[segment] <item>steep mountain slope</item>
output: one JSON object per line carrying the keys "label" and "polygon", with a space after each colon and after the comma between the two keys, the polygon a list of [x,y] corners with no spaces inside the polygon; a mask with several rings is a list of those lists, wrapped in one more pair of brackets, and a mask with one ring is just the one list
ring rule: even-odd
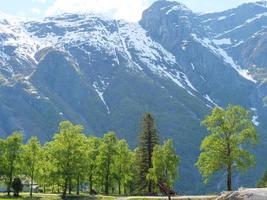
{"label": "steep mountain slope", "polygon": [[[255,81],[247,70],[225,46],[219,45],[214,38],[220,33],[215,31],[216,25],[207,24],[207,18],[218,18],[220,13],[199,16],[180,3],[162,0],[155,3],[144,12],[142,20],[138,23],[130,23],[120,20],[113,20],[89,13],[83,14],[64,14],[33,21],[14,19],[4,15],[0,15],[0,130],[4,137],[15,130],[22,130],[27,138],[32,135],[37,135],[44,141],[51,138],[61,120],[67,119],[84,125],[88,134],[101,135],[107,131],[114,130],[122,138],[127,138],[133,148],[136,145],[140,119],[145,111],[152,112],[155,116],[162,140],[166,138],[173,138],[178,153],[183,157],[180,171],[181,177],[176,189],[184,193],[195,193],[215,191],[224,189],[223,182],[213,181],[207,185],[203,185],[199,173],[194,166],[199,152],[199,147],[201,140],[207,133],[200,125],[201,120],[207,115],[213,106],[225,106],[229,103],[242,105],[251,110],[253,115],[253,120],[263,136],[266,128],[263,122],[267,117],[267,112],[262,100],[266,96],[267,92],[265,85]],[[259,160],[258,168],[245,176],[235,178],[235,182],[249,186],[253,185],[265,168],[265,160]],[[264,142],[262,142],[256,152],[259,157],[265,155],[267,150],[263,149]],[[261,14],[263,8],[255,11],[255,15]],[[244,18],[252,18],[252,14]],[[265,40],[261,36],[258,40]],[[220,173],[217,178],[222,179]]]}
{"label": "steep mountain slope", "polygon": [[250,3],[244,4],[236,8],[222,12],[217,13],[207,14],[200,16],[202,22],[207,28],[212,36],[214,42],[221,47],[231,55],[237,62],[240,65],[244,68],[248,69],[255,78],[260,81],[265,81],[266,75],[266,54],[266,44],[267,22],[267,1],[258,1],[260,2]]}

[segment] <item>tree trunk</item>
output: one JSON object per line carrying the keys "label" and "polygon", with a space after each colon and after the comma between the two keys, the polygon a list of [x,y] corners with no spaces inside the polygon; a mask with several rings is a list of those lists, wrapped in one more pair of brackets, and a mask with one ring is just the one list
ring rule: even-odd
{"label": "tree trunk", "polygon": [[11,167],[10,176],[9,177],[9,181],[7,186],[7,190],[8,196],[10,196],[11,188],[11,186],[13,178],[13,167]]}
{"label": "tree trunk", "polygon": [[76,194],[79,195],[80,193],[80,177],[78,174],[77,181],[76,190]]}
{"label": "tree trunk", "polygon": [[68,193],[71,194],[72,192],[71,178],[69,178],[68,183],[68,189],[69,189]]}
{"label": "tree trunk", "polygon": [[149,194],[152,194],[152,182],[150,180],[148,183],[148,190]]}
{"label": "tree trunk", "polygon": [[33,187],[33,173],[32,173],[30,187],[30,196],[32,199]]}
{"label": "tree trunk", "polygon": [[230,165],[227,170],[227,189],[228,191],[232,191],[232,169]]}
{"label": "tree trunk", "polygon": [[93,185],[92,176],[94,175],[91,174],[89,178],[89,188],[90,186],[89,193],[92,194],[93,192]]}
{"label": "tree trunk", "polygon": [[109,172],[110,174],[109,169],[109,165],[108,163],[107,170],[105,180],[105,194],[108,195],[109,193]]}
{"label": "tree trunk", "polygon": [[68,181],[66,178],[63,190],[62,199],[65,199],[66,197],[67,189]]}
{"label": "tree trunk", "polygon": [[119,195],[121,195],[121,181],[119,179],[118,182]]}
{"label": "tree trunk", "polygon": [[[228,161],[230,163],[227,163],[227,189],[228,191],[232,191],[232,163]],[[227,155],[229,159],[231,155],[231,149],[230,138],[228,138],[227,141]]]}

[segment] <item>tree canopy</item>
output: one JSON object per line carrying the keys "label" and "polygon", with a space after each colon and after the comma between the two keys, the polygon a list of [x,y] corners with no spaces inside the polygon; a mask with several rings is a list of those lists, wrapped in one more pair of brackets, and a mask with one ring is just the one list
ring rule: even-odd
{"label": "tree canopy", "polygon": [[249,151],[251,147],[254,147],[258,139],[256,129],[253,124],[249,111],[239,106],[234,106],[230,105],[225,109],[223,109],[218,107],[214,108],[211,115],[206,117],[202,124],[207,127],[210,134],[203,139],[201,146],[201,153],[197,162],[196,165],[199,169],[206,183],[209,180],[210,176],[219,171],[225,171],[227,175],[227,189],[232,191],[232,177],[234,171],[245,171],[255,165],[255,156]]}

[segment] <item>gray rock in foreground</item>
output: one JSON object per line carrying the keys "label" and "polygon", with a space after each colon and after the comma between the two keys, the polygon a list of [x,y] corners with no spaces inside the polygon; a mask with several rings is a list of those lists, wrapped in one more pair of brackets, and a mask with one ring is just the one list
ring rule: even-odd
{"label": "gray rock in foreground", "polygon": [[217,200],[266,200],[267,198],[267,188],[260,188],[255,189],[245,189],[237,191],[231,192],[227,192],[222,194]]}

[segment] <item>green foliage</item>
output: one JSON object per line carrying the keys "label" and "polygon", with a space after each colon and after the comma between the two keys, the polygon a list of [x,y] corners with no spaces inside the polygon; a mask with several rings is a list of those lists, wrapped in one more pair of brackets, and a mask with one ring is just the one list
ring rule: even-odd
{"label": "green foliage", "polygon": [[170,189],[173,185],[177,177],[177,168],[179,164],[179,156],[177,156],[175,150],[173,146],[173,142],[172,140],[168,140],[162,145],[164,146],[156,145],[154,148],[152,159],[152,163],[153,167],[149,169],[149,172],[146,179],[151,180],[156,184],[160,182],[165,183]]}
{"label": "green foliage", "polygon": [[131,184],[134,178],[134,172],[133,168],[134,164],[134,154],[129,148],[128,143],[124,140],[119,140],[116,147],[117,151],[114,160],[115,158],[115,160],[112,171],[113,173],[113,175],[116,180],[118,184],[118,191],[120,195],[121,193],[121,187],[122,185],[124,189],[124,193],[126,193],[127,188],[129,188],[130,184]]}
{"label": "green foliage", "polygon": [[[149,171],[153,172],[158,178],[163,179],[160,169],[165,170],[165,180],[169,185],[173,184],[176,174],[176,167],[178,163],[178,157],[174,154],[174,150],[171,141],[166,142],[163,146],[157,146],[158,142],[158,136],[153,117],[148,112],[145,116],[142,122],[142,132],[140,135],[140,146],[132,152],[126,140],[119,140],[114,132],[110,132],[106,134],[101,138],[83,135],[83,126],[73,124],[69,121],[64,121],[59,124],[58,132],[54,135],[53,140],[42,145],[37,137],[32,137],[23,145],[23,137],[21,133],[16,132],[6,139],[0,139],[0,175],[5,178],[9,193],[14,175],[22,180],[25,184],[29,183],[30,189],[30,196],[33,197],[33,184],[37,183],[43,192],[61,193],[64,198],[67,194],[67,191],[70,195],[74,189],[79,194],[81,186],[88,186],[88,192],[93,193],[97,190],[97,193],[114,194],[130,194],[137,191],[135,189],[140,180],[144,181],[147,185],[152,184],[152,180],[146,180],[146,176]],[[16,178],[13,186],[16,187],[19,181]],[[163,163],[158,165],[160,158],[164,158]],[[156,153],[153,153],[154,146]]]}
{"label": "green foliage", "polygon": [[24,174],[30,178],[30,196],[32,196],[33,184],[34,179],[36,174],[37,174],[37,169],[38,165],[40,165],[42,149],[41,145],[37,137],[34,137],[30,138],[27,144],[23,146],[23,150],[21,158],[22,158],[22,170]]}
{"label": "green foliage", "polygon": [[85,178],[85,179],[89,180],[89,186],[90,188],[89,191],[91,195],[93,192],[93,188],[97,178],[97,165],[96,160],[99,153],[99,148],[100,142],[101,142],[99,138],[93,137],[88,137],[86,141],[85,142],[84,150],[85,164],[85,169],[86,173],[84,174]]}
{"label": "green foliage", "polygon": [[226,171],[228,176],[227,177],[227,182],[228,190],[232,189],[231,183],[232,173],[234,171],[245,171],[249,168],[255,165],[255,157],[249,151],[249,147],[254,147],[257,142],[257,133],[255,128],[252,122],[251,116],[249,112],[243,108],[239,106],[235,106],[229,105],[226,110],[219,108],[214,108],[211,115],[206,117],[206,119],[201,123],[206,126],[208,130],[211,134],[209,135],[202,141],[201,148],[202,153],[200,155],[196,165],[199,169],[203,177],[205,182],[207,182],[210,176],[216,172],[221,171]]}
{"label": "green foliage", "polygon": [[266,170],[262,178],[258,181],[257,186],[259,188],[266,188],[267,186],[267,172]]}
{"label": "green foliage", "polygon": [[8,196],[9,194],[10,196],[11,186],[12,182],[14,174],[15,174],[20,166],[19,165],[19,164],[22,148],[23,135],[19,132],[14,132],[13,134],[6,139],[3,143],[4,148],[2,152],[3,166],[3,174],[5,178],[7,185]]}
{"label": "green foliage", "polygon": [[116,137],[115,133],[112,132],[110,133],[105,134],[99,146],[99,153],[96,159],[98,172],[99,174],[99,184],[104,186],[104,192],[105,194],[109,194],[109,190],[111,185],[111,178],[112,180],[111,174],[111,170],[115,162],[115,156],[117,152],[116,146],[118,141]]}
{"label": "green foliage", "polygon": [[139,182],[141,191],[146,189],[147,187],[147,193],[152,193],[153,191],[152,181],[146,179],[148,172],[149,174],[149,169],[152,168],[152,156],[154,147],[159,143],[159,138],[156,127],[155,122],[153,117],[150,113],[146,113],[142,120],[141,125],[142,130],[139,137],[139,145],[138,149],[139,159],[138,158],[139,164],[138,162],[139,168],[138,166],[139,172],[139,178],[140,178]]}
{"label": "green foliage", "polygon": [[65,197],[67,190],[67,186],[71,184],[71,180],[80,168],[80,161],[83,157],[83,153],[82,144],[85,136],[82,133],[83,127],[79,125],[74,125],[68,121],[62,121],[59,126],[59,133],[55,133],[54,140],[47,144],[48,152],[50,154],[52,162],[53,162],[57,169],[57,172],[60,178],[64,181],[63,192],[63,197]]}

